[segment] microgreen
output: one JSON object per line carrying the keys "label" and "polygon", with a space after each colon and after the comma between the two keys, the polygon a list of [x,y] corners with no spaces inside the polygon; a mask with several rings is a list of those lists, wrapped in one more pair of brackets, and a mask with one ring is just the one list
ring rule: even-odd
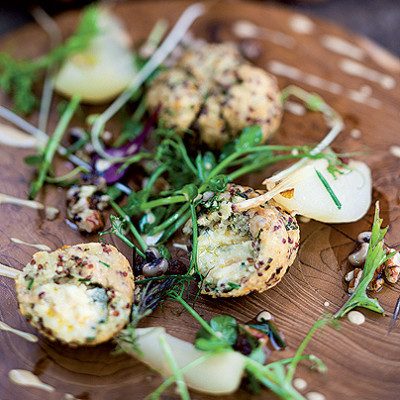
{"label": "microgreen", "polygon": [[261,129],[258,125],[253,125],[255,126],[246,127],[242,132],[238,140],[235,141],[235,150],[241,152],[259,145],[262,141],[263,137]]}
{"label": "microgreen", "polygon": [[145,257],[145,255],[143,251],[132,243],[126,236],[123,231],[123,226],[125,221],[111,214],[110,219],[111,226],[109,229],[99,233],[99,240],[103,240],[103,236],[106,234],[110,234],[110,233],[114,234],[131,248],[136,249],[134,250],[143,257]]}
{"label": "microgreen", "polygon": [[190,396],[184,379],[183,374],[176,361],[172,352],[171,348],[167,342],[164,336],[160,335],[159,339],[162,350],[170,367],[175,381],[177,386],[177,390],[182,400],[190,400]]}
{"label": "microgreen", "polygon": [[98,260],[100,261],[98,262],[102,264],[108,268],[110,268],[110,265],[107,263],[100,260]]}
{"label": "microgreen", "polygon": [[137,348],[135,336],[135,331],[140,321],[147,316],[149,316],[156,307],[163,302],[177,282],[173,277],[159,281],[150,281],[141,289],[139,301],[133,305],[131,315],[131,321],[123,331],[118,335],[118,339],[125,343],[129,343],[135,351],[141,351]]}
{"label": "microgreen", "polygon": [[37,106],[37,100],[32,90],[34,83],[39,80],[41,72],[52,66],[58,65],[70,56],[86,49],[93,38],[98,32],[97,23],[99,8],[92,6],[86,9],[83,15],[79,25],[74,35],[69,38],[65,43],[52,49],[49,53],[35,60],[15,60],[8,54],[4,52],[0,53],[0,88],[13,96],[15,111],[25,114],[30,113]]}
{"label": "microgreen", "polygon": [[388,228],[381,229],[382,220],[379,216],[379,202],[376,202],[375,207],[375,212],[370,241],[362,275],[359,283],[355,291],[348,300],[335,315],[335,318],[343,317],[344,315],[356,307],[363,307],[379,313],[384,314],[384,310],[380,305],[377,299],[371,299],[367,294],[368,286],[373,278],[376,269],[395,254],[395,252],[387,254],[383,244],[383,240]]}
{"label": "microgreen", "polygon": [[[298,363],[302,360],[309,360],[320,370],[325,371],[325,366],[318,358],[312,355],[304,356],[302,353],[313,335],[317,330],[328,324],[338,324],[331,315],[326,315],[321,317],[313,326],[299,347],[294,357],[277,361],[264,365],[265,359],[265,354],[260,346],[255,347],[249,356],[242,355],[244,361],[246,373],[250,380],[251,386],[255,391],[259,390],[260,385],[267,387],[281,398],[287,400],[304,400],[304,397],[296,391],[292,384],[293,376]],[[211,319],[210,323],[207,323],[174,289],[169,292],[169,297],[179,302],[196,320],[202,327],[198,332],[196,336],[195,346],[199,349],[205,351],[204,357],[223,351],[225,352],[234,351],[232,347],[236,340],[240,326],[235,319],[229,316],[219,316]],[[174,371],[174,377],[170,378],[148,397],[154,399],[159,399],[162,393],[171,383],[176,382],[179,377],[182,378],[182,374],[190,369],[192,365]],[[193,362],[193,366],[197,365],[204,360],[202,358]]]}
{"label": "microgreen", "polygon": [[28,290],[31,290],[33,286],[34,281],[33,277],[31,280],[30,278],[30,282],[28,286]]}
{"label": "microgreen", "polygon": [[[139,244],[140,245],[140,249],[134,246],[140,255],[144,256],[143,250],[144,252],[147,248],[147,245],[141,236],[132,222],[129,216],[122,208],[118,206],[116,202],[110,199],[110,204],[119,215],[123,218],[123,222],[126,223],[131,232]],[[132,247],[128,242],[125,236],[122,232],[122,224],[114,226],[118,228],[113,232],[119,237]]]}
{"label": "microgreen", "polygon": [[[46,182],[54,184],[56,184],[59,186],[68,186],[73,185],[78,183],[78,176],[76,176],[82,172],[86,172],[86,169],[82,167],[78,166],[68,173],[62,176],[56,177],[47,176],[46,178]],[[28,163],[25,157],[25,163],[29,164]]]}
{"label": "microgreen", "polygon": [[197,332],[196,337],[195,346],[200,350],[207,351],[211,351],[232,346],[235,342],[237,338],[237,330],[238,332],[237,324],[235,319],[231,317],[226,315],[221,315],[223,316],[218,316],[211,319],[210,324],[211,329],[216,333],[212,334],[207,330],[203,327]]}
{"label": "microgreen", "polygon": [[[219,157],[208,151],[202,153],[198,151],[195,157],[189,154],[182,140],[175,131],[159,128],[154,132],[159,141],[154,159],[157,164],[155,171],[156,177],[152,173],[151,178],[153,184],[156,178],[162,176],[173,190],[164,191],[157,195],[152,194],[148,187],[138,192],[132,192],[124,209],[129,216],[139,215],[151,209],[156,221],[150,225],[146,216],[141,222],[141,232],[152,236],[161,233],[158,243],[164,242],[193,215],[188,202],[194,201],[195,208],[204,204],[199,197],[206,192],[213,192],[215,197],[226,188],[227,183],[245,174],[255,172],[277,161],[296,158],[310,157],[310,149],[305,146],[282,146],[260,145],[261,131],[258,126],[246,128],[231,146],[227,146]],[[320,158],[326,155],[319,154],[314,156]],[[296,153],[291,152],[295,149]],[[156,211],[159,207],[160,211]]]}
{"label": "microgreen", "polygon": [[332,200],[339,211],[342,207],[342,205],[340,201],[336,195],[332,188],[326,179],[321,172],[314,168],[315,171],[318,177],[330,196]]}
{"label": "microgreen", "polygon": [[53,158],[56,152],[62,137],[78,105],[80,101],[80,95],[74,95],[71,100],[67,108],[61,118],[54,132],[53,136],[49,139],[43,152],[41,155],[42,159],[38,166],[38,174],[37,178],[31,185],[30,193],[29,198],[34,199],[42,187],[45,181],[48,172],[51,167]]}

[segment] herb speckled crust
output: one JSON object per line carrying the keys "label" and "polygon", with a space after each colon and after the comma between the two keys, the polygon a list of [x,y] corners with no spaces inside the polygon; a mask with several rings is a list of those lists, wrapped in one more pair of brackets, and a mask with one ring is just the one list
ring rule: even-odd
{"label": "herb speckled crust", "polygon": [[[198,219],[199,238],[198,245],[198,268],[204,279],[201,293],[217,297],[233,297],[246,295],[252,292],[262,292],[276,285],[282,278],[295,259],[299,245],[299,229],[295,218],[271,201],[263,205],[244,212],[234,213],[231,208],[232,204],[263,194],[265,191],[256,191],[249,187],[230,184],[225,192],[221,193],[211,211],[204,212]],[[187,235],[191,235],[192,231],[190,221],[183,230]]]}
{"label": "herb speckled crust", "polygon": [[200,140],[213,149],[219,149],[237,137],[244,128],[257,124],[262,130],[264,143],[269,138],[279,126],[282,115],[282,110],[279,89],[275,78],[264,70],[254,66],[245,61],[233,46],[226,44],[207,44],[199,49],[186,51],[176,66],[160,73],[151,86],[147,94],[147,103],[150,111],[159,110],[159,119],[164,128],[175,128],[181,133],[190,128],[199,134]]}
{"label": "herb speckled crust", "polygon": [[35,253],[31,262],[27,264],[16,280],[16,290],[20,311],[30,322],[37,329],[51,340],[58,340],[73,347],[79,345],[95,345],[110,339],[123,328],[129,319],[133,298],[134,284],[131,266],[125,257],[114,246],[98,243],[85,243],[72,246],[66,246],[50,253],[42,251]]}
{"label": "herb speckled crust", "polygon": [[200,95],[196,81],[182,69],[172,68],[159,74],[152,84],[153,89],[148,92],[146,101],[154,113],[158,108],[158,114],[163,126],[170,128],[175,128],[182,132],[188,129],[192,123],[200,109],[202,100],[202,96]]}

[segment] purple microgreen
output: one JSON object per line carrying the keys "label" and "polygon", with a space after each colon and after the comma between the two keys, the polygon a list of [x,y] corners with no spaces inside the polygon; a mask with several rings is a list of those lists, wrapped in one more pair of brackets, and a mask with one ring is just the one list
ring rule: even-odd
{"label": "purple microgreen", "polygon": [[[149,119],[140,134],[136,137],[118,148],[109,148],[104,151],[115,159],[125,159],[133,156],[138,153],[146,138],[152,131],[154,122],[155,122],[157,113],[155,112]],[[127,171],[127,168],[121,169],[123,162],[111,163],[107,160],[102,159],[97,153],[93,158],[92,163],[95,170],[104,177],[109,185],[117,182],[122,179]],[[106,165],[105,169],[99,166],[103,166]]]}

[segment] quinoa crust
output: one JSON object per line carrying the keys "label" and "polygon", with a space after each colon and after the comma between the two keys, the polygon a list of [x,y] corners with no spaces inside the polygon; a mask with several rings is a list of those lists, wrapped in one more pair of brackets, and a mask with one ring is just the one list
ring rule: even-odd
{"label": "quinoa crust", "polygon": [[236,48],[228,44],[206,44],[198,49],[186,51],[175,67],[163,71],[156,77],[146,95],[146,102],[151,113],[157,111],[160,125],[168,129],[176,129],[181,135],[190,130],[197,134],[200,141],[213,149],[220,149],[227,143],[235,139],[244,128],[254,125],[259,125],[262,131],[264,143],[280,125],[282,114],[282,109],[279,89],[275,77],[264,70],[249,63],[242,57]]}

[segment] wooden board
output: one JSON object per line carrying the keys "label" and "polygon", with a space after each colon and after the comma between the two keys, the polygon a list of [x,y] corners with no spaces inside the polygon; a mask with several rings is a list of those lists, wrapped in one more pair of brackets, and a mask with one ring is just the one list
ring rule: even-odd
{"label": "wooden board", "polygon": [[[237,40],[231,32],[231,25],[241,18],[289,36],[292,46],[274,43],[270,38],[255,41],[263,53],[256,61],[259,66],[277,71],[280,87],[293,83],[318,93],[344,117],[345,129],[335,143],[335,147],[353,151],[368,147],[370,152],[363,158],[373,170],[374,200],[380,200],[384,225],[391,224],[386,241],[391,247],[400,248],[400,221],[399,172],[400,160],[389,151],[391,145],[400,145],[399,125],[400,121],[400,62],[369,41],[328,23],[313,19],[308,21],[312,31],[299,33],[301,27],[306,27],[291,10],[251,3],[219,2],[212,4],[208,13],[194,24],[193,33],[209,40],[222,39]],[[273,314],[289,345],[289,349],[273,357],[291,356],[320,314],[336,312],[347,298],[342,278],[346,270],[346,257],[353,248],[358,233],[369,228],[372,221],[372,207],[368,214],[358,223],[330,225],[315,222],[301,223],[301,246],[297,259],[288,274],[277,287],[262,294],[233,299],[215,300],[200,296],[196,308],[206,319],[219,314],[228,314],[245,323],[265,308]],[[159,376],[128,356],[111,354],[114,345],[106,344],[93,348],[71,349],[41,339],[34,345],[10,333],[0,331],[0,399],[5,400],[63,399],[66,392],[78,398],[95,400],[142,399],[163,381]],[[364,310],[367,320],[365,324],[357,327],[344,318],[339,331],[328,327],[313,338],[307,350],[322,359],[328,367],[328,376],[323,376],[301,365],[295,375],[309,382],[305,392],[316,391],[333,400],[342,398],[371,400],[399,398],[400,382],[398,371],[400,367],[400,327],[387,335],[391,314],[400,293],[398,285],[386,286],[377,296],[388,315],[384,317]],[[47,204],[61,206],[61,216],[55,221],[46,221],[40,213],[13,205],[0,205],[0,261],[20,269],[30,260],[33,250],[9,242],[12,236],[31,242],[44,243],[54,248],[97,238],[82,237],[65,224],[64,192],[48,187],[41,197]],[[166,8],[162,2],[144,1],[116,5],[115,11],[127,25],[130,34],[135,41],[145,37],[158,18],[166,17],[173,23],[189,3],[182,1],[171,1]],[[0,192],[25,198],[34,171],[23,164],[23,157],[33,152],[0,147]],[[326,132],[321,116],[310,114],[297,116],[287,112],[274,141],[286,144],[303,144],[319,141]],[[38,26],[30,25],[4,38],[0,47],[9,49],[19,56],[33,57],[45,52],[48,47],[47,37]],[[198,327],[187,314],[175,315],[176,307],[165,306],[164,312],[158,311],[148,320],[148,324],[165,326],[171,334],[191,340]],[[10,279],[0,277],[0,320],[16,328],[35,333],[19,313],[13,283]],[[57,388],[54,393],[18,386],[9,381],[8,373],[13,367],[33,371],[45,382]],[[378,72],[378,83],[359,76],[351,76],[339,67],[345,58]],[[346,56],[326,48],[321,44],[327,34],[347,41],[356,47]],[[58,16],[57,21],[66,35],[73,31],[78,14],[72,12]],[[265,390],[260,396],[251,396],[243,388],[235,394],[221,399],[275,399],[274,395]],[[56,125],[57,114],[54,106],[49,132]],[[260,186],[262,177],[241,180]],[[276,62],[297,68],[285,77],[285,67]],[[207,399],[211,397],[194,393],[194,399]],[[0,104],[9,105],[8,99],[2,95]],[[262,176],[268,176],[274,171],[275,166]],[[28,118],[35,124],[37,115]],[[169,398],[178,398],[172,390]],[[386,83],[380,79],[387,75]]]}

